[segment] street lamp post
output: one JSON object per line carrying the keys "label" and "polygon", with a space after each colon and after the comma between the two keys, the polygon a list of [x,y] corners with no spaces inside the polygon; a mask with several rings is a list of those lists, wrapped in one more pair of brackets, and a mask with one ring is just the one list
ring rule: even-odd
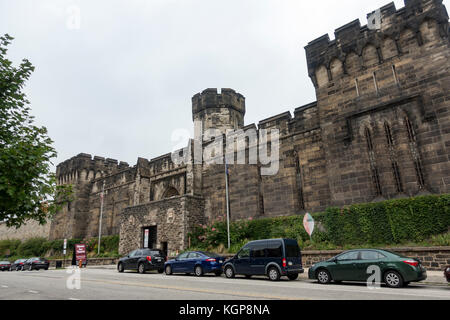
{"label": "street lamp post", "polygon": [[105,181],[103,181],[103,185],[101,195],[100,194],[101,200],[100,215],[99,224],[99,228],[98,245],[98,255],[100,254],[101,238],[102,223],[103,207],[104,201],[104,197]]}
{"label": "street lamp post", "polygon": [[227,233],[228,247],[228,251],[230,248],[230,220],[229,195],[229,191],[228,172],[228,166],[225,158],[225,171],[226,189],[226,198],[227,216]]}

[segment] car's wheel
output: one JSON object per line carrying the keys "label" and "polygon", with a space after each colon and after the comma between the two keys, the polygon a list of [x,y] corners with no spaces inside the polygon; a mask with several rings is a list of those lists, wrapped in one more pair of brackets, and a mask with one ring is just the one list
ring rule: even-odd
{"label": "car's wheel", "polygon": [[225,269],[225,274],[227,278],[233,278],[235,277],[235,273],[232,267],[231,266],[227,266]]}
{"label": "car's wheel", "polygon": [[268,271],[268,276],[271,281],[278,281],[280,279],[281,275],[279,271],[276,267],[270,267]]}
{"label": "car's wheel", "polygon": [[198,277],[199,277],[203,276],[203,272],[204,274],[202,267],[200,266],[196,266],[194,270],[195,275]]}
{"label": "car's wheel", "polygon": [[317,271],[316,277],[319,283],[324,284],[329,284],[331,281],[331,276],[329,272],[325,269],[321,269]]}
{"label": "car's wheel", "polygon": [[215,274],[217,276],[221,276],[222,275],[222,271],[216,271]]}
{"label": "car's wheel", "polygon": [[165,274],[168,275],[172,275],[172,269],[170,265],[167,265],[165,268]]}
{"label": "car's wheel", "polygon": [[45,270],[48,270],[50,268],[46,267]]}
{"label": "car's wheel", "polygon": [[291,273],[293,274],[288,274],[288,279],[292,281],[296,280],[298,277],[298,273]]}
{"label": "car's wheel", "polygon": [[158,269],[158,273],[161,274],[164,272],[164,269]]}
{"label": "car's wheel", "polygon": [[138,267],[138,271],[140,274],[144,274],[146,270],[145,271],[145,267],[144,263],[140,263]]}
{"label": "car's wheel", "polygon": [[404,283],[402,276],[397,272],[396,271],[390,270],[391,271],[387,271],[384,276],[384,281],[387,286],[391,288],[399,288],[403,287]]}
{"label": "car's wheel", "polygon": [[124,268],[123,263],[119,263],[118,266],[118,272],[120,272],[120,273],[124,272]]}
{"label": "car's wheel", "polygon": [[253,276],[251,275],[245,275],[246,280],[247,279],[249,279]]}

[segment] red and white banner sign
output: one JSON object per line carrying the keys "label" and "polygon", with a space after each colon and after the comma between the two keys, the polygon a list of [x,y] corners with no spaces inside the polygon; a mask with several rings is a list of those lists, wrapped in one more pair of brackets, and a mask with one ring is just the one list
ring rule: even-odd
{"label": "red and white banner sign", "polygon": [[86,250],[86,245],[84,244],[75,244],[75,254],[76,260],[77,262],[81,260],[84,262],[87,261]]}

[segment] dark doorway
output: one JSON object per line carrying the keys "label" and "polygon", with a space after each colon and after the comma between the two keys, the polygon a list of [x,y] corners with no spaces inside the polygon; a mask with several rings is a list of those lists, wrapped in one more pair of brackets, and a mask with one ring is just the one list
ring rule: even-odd
{"label": "dark doorway", "polygon": [[149,227],[144,227],[143,230],[143,248],[156,248],[157,232],[157,226],[151,226]]}
{"label": "dark doorway", "polygon": [[168,242],[162,242],[161,245],[161,249],[167,257],[168,255]]}

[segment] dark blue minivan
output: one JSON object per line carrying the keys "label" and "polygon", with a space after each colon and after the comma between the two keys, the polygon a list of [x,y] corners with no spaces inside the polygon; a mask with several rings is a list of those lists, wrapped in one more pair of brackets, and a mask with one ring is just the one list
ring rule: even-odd
{"label": "dark blue minivan", "polygon": [[258,240],[247,243],[234,257],[224,263],[224,272],[227,278],[234,278],[235,275],[245,275],[248,279],[253,275],[267,275],[271,281],[278,281],[281,276],[286,276],[291,280],[297,279],[299,274],[304,272],[302,264],[301,252],[296,240],[290,239],[271,239],[269,240]]}

